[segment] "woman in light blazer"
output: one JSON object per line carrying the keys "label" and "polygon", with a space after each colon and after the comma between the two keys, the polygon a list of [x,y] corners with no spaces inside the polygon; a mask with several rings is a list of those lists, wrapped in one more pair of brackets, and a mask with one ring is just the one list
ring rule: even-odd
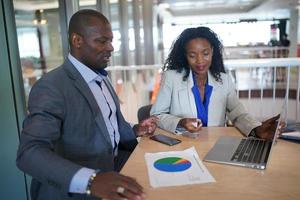
{"label": "woman in light blazer", "polygon": [[176,129],[184,128],[190,132],[196,132],[200,130],[202,126],[225,126],[226,116],[230,119],[239,130],[246,136],[252,135],[262,138],[272,138],[270,127],[276,126],[277,116],[270,119],[262,123],[257,120],[248,113],[236,95],[235,88],[230,76],[225,70],[222,57],[223,47],[217,35],[210,29],[206,27],[199,27],[185,29],[173,44],[171,51],[164,65],[160,89],[156,101],[153,105],[151,111],[151,115],[156,115],[159,119],[158,126],[163,129],[175,133]]}

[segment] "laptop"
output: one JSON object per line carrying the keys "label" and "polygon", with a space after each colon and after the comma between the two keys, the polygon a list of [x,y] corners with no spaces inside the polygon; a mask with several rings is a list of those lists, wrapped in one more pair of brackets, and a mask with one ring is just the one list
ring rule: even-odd
{"label": "laptop", "polygon": [[275,143],[277,136],[279,133],[279,122],[283,119],[281,114],[277,122],[277,126],[272,140],[265,140],[257,138],[250,137],[246,138],[237,137],[233,136],[221,136],[218,140],[214,146],[207,154],[204,159],[204,161],[218,163],[233,165],[258,169],[265,169],[270,156],[271,150]]}

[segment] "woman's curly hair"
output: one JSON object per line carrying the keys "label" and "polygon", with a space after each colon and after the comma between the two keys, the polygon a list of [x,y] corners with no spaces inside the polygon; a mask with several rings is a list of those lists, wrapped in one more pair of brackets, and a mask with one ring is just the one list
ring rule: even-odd
{"label": "woman's curly hair", "polygon": [[164,71],[169,70],[175,70],[178,72],[182,72],[183,69],[185,72],[183,79],[185,81],[189,75],[190,69],[186,56],[186,46],[189,41],[198,38],[203,38],[208,40],[212,47],[213,51],[212,62],[209,70],[217,82],[222,82],[221,76],[221,72],[225,73],[225,69],[223,61],[223,46],[216,33],[207,27],[198,27],[196,28],[189,28],[184,30],[174,42],[172,45],[171,50],[164,64],[163,69]]}

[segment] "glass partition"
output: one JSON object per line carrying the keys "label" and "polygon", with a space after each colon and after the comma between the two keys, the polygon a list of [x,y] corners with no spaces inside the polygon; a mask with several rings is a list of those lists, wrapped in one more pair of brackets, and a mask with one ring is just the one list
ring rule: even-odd
{"label": "glass partition", "polygon": [[38,3],[22,1],[23,0],[14,0],[14,7],[16,23],[18,42],[21,65],[23,76],[26,99],[33,84],[44,74],[60,65],[63,61],[62,43],[60,30],[58,6],[58,0],[48,1]]}

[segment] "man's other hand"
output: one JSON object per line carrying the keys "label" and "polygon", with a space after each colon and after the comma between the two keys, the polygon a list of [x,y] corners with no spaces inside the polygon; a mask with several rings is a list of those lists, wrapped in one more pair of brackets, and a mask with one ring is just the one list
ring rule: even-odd
{"label": "man's other hand", "polygon": [[188,131],[192,133],[200,131],[202,128],[202,121],[200,119],[194,118],[184,118],[180,120],[179,123],[180,126],[185,128]]}

